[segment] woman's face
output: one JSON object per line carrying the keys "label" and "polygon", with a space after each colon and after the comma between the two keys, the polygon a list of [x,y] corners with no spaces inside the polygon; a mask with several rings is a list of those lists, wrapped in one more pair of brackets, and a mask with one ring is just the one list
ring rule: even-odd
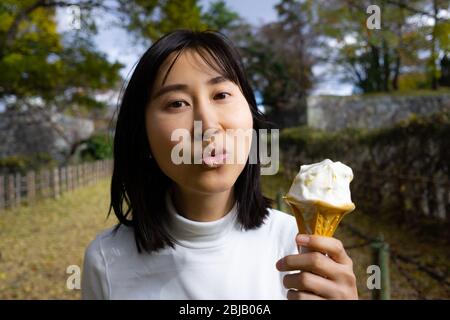
{"label": "woman's face", "polygon": [[[163,79],[176,54],[170,55],[160,68],[152,89],[150,101],[146,110],[146,129],[152,155],[162,171],[180,187],[191,192],[210,193],[222,192],[232,188],[239,175],[245,167],[245,161],[236,161],[240,159],[247,159],[251,143],[251,134],[244,139],[237,139],[233,138],[240,129],[249,132],[253,127],[252,115],[248,104],[238,85],[227,79],[223,78],[220,74],[205,63],[201,56],[193,50],[187,50],[180,55],[170,71],[164,83]],[[183,129],[190,134],[190,164],[183,163],[177,164],[173,160],[173,151],[176,146],[180,146],[181,140],[172,141],[171,137],[176,129]],[[194,147],[194,121],[201,121],[201,131],[211,133],[213,143],[202,141],[201,136],[196,145],[201,146],[201,150]],[[210,154],[213,149],[213,158],[204,157],[202,162],[202,154]],[[201,164],[194,164],[194,156],[196,152]],[[221,152],[227,153],[226,160],[220,157]],[[189,149],[184,149],[181,153],[175,152],[182,155]]]}

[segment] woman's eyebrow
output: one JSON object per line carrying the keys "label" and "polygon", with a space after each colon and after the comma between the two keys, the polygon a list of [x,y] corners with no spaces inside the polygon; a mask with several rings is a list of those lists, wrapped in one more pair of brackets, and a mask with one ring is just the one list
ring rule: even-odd
{"label": "woman's eyebrow", "polygon": [[216,76],[218,77],[211,78],[211,79],[207,81],[207,84],[211,85],[223,82],[229,81],[229,79],[223,76]]}
{"label": "woman's eyebrow", "polygon": [[[164,86],[158,90],[153,99],[155,99],[169,92],[174,91],[185,91],[188,89],[188,85],[184,84],[174,84],[172,85]],[[227,81],[231,81],[229,79],[223,76],[219,76],[212,78],[207,81],[206,84],[211,85],[212,85]]]}

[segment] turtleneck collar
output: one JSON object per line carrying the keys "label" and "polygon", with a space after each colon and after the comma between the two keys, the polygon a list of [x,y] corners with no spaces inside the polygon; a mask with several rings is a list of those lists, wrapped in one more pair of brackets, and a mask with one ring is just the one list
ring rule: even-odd
{"label": "turtleneck collar", "polygon": [[237,219],[237,201],[230,211],[220,219],[206,222],[201,222],[188,219],[179,214],[176,210],[171,197],[170,192],[167,192],[165,197],[166,205],[170,218],[169,232],[181,246],[193,248],[209,248],[223,244],[231,230],[236,227]]}

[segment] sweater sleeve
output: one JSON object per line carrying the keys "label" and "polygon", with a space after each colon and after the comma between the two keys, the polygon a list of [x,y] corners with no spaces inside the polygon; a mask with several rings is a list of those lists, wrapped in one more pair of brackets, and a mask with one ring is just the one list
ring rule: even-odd
{"label": "sweater sleeve", "polygon": [[83,271],[82,274],[82,300],[103,300],[108,298],[108,287],[106,269],[105,260],[101,248],[101,240],[98,236],[94,241],[92,241],[85,251]]}

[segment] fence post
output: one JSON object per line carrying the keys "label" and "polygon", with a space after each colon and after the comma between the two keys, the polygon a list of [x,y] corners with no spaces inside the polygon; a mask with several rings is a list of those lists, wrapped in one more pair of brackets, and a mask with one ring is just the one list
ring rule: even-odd
{"label": "fence post", "polygon": [[15,185],[16,197],[15,195],[16,206],[19,206],[21,202],[21,196],[22,186],[21,179],[21,175],[20,173],[16,173],[15,176]]}
{"label": "fence post", "polygon": [[68,190],[69,192],[73,191],[74,187],[73,174],[72,166],[68,164],[67,169],[68,186]]}
{"label": "fence post", "polygon": [[5,195],[4,176],[0,176],[0,211],[4,209],[5,207]]}
{"label": "fence post", "polygon": [[100,176],[102,180],[104,177],[104,160],[100,160]]}
{"label": "fence post", "polygon": [[77,167],[78,176],[79,180],[79,185],[80,187],[84,186],[84,178],[82,169],[82,165],[80,164],[78,164]]}
{"label": "fence post", "polygon": [[66,181],[65,176],[66,172],[65,171],[65,167],[61,167],[59,171],[60,175],[60,191],[62,195],[65,191],[66,193]]}
{"label": "fence post", "polygon": [[390,283],[389,260],[389,244],[385,242],[383,235],[380,235],[377,241],[372,243],[371,245],[373,252],[373,264],[379,266],[380,270],[380,285],[381,285],[380,289],[372,289],[372,299],[377,300],[390,300]]}
{"label": "fence post", "polygon": [[14,175],[10,174],[8,176],[6,195],[7,195],[6,200],[7,198],[7,205],[11,207],[14,207],[15,203],[15,196],[14,179]]}
{"label": "fence post", "polygon": [[87,163],[84,163],[83,166],[84,183],[85,186],[89,184],[89,176],[88,167]]}
{"label": "fence post", "polygon": [[36,193],[37,197],[42,198],[44,197],[43,190],[44,181],[43,176],[43,171],[41,170],[36,173]]}
{"label": "fence post", "polygon": [[52,197],[51,196],[51,177],[50,170],[45,170],[45,178],[46,194],[46,198]]}
{"label": "fence post", "polygon": [[52,170],[52,195],[55,199],[59,198],[60,192],[59,172],[59,171],[58,167],[57,167]]}
{"label": "fence post", "polygon": [[65,166],[63,168],[64,174],[63,172],[64,180],[64,192],[68,192],[69,191],[68,178],[68,168],[69,167]]}
{"label": "fence post", "polygon": [[80,169],[79,171],[79,166],[78,164],[74,166],[74,170],[78,173],[76,173],[77,177],[77,184],[78,188],[82,187],[82,183],[81,178],[82,180]]}
{"label": "fence post", "polygon": [[93,162],[89,162],[89,184],[92,184],[94,180],[93,181],[94,177]]}
{"label": "fence post", "polygon": [[94,163],[95,176],[94,174],[95,178],[95,184],[99,183],[98,182],[99,174],[99,163],[100,162],[96,161]]}
{"label": "fence post", "polygon": [[72,191],[76,189],[76,173],[74,169],[74,166],[72,165],[70,165],[71,181]]}
{"label": "fence post", "polygon": [[74,166],[72,165],[70,165],[71,184],[71,191],[75,190],[77,188],[76,181],[76,171],[74,170]]}
{"label": "fence post", "polygon": [[75,164],[73,167],[73,170],[75,174],[76,179],[74,180],[76,180],[75,185],[76,183],[76,188],[79,188],[81,186],[80,183],[80,175],[78,169],[78,165]]}
{"label": "fence post", "polygon": [[276,198],[277,210],[283,211],[282,210],[282,192],[280,191],[278,192],[277,193]]}
{"label": "fence post", "polygon": [[27,192],[27,200],[28,204],[30,204],[34,202],[36,194],[35,183],[35,172],[33,171],[29,171],[27,174],[26,178]]}

